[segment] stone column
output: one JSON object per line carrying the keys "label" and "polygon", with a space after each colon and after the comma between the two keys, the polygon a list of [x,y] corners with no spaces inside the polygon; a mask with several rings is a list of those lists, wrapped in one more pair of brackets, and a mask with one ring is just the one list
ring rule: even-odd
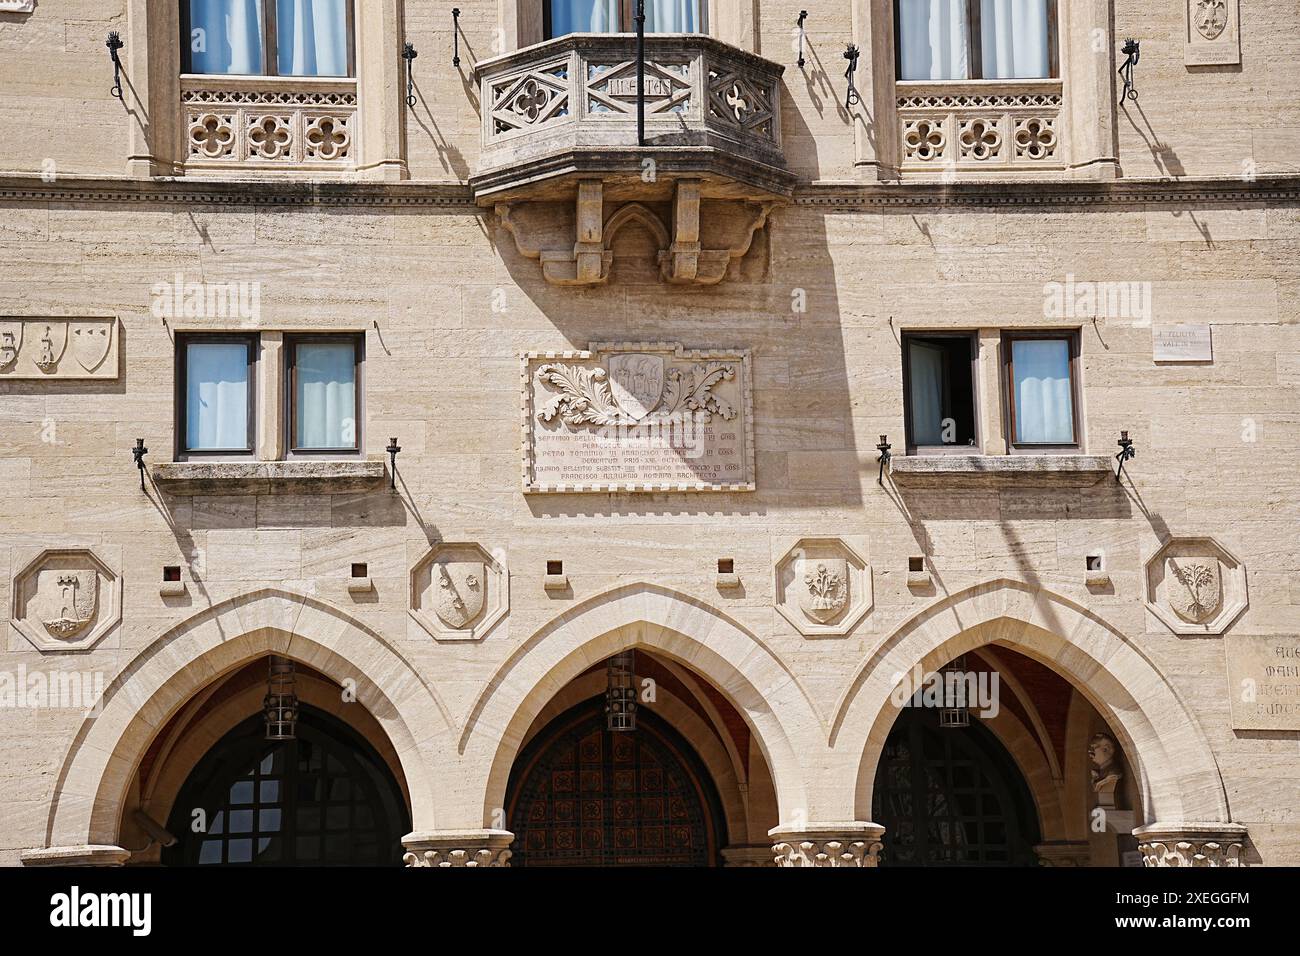
{"label": "stone column", "polygon": [[1133,829],[1145,867],[1238,867],[1244,865],[1241,860],[1247,837],[1247,828],[1241,824],[1223,823],[1154,823]]}
{"label": "stone column", "polygon": [[769,844],[751,845],[737,845],[725,847],[721,851],[725,867],[729,868],[744,867],[775,867],[775,856],[773,847]]}
{"label": "stone column", "polygon": [[1049,867],[1087,867],[1091,865],[1091,849],[1088,841],[1058,841],[1035,845],[1034,851],[1040,866]]}
{"label": "stone column", "polygon": [[485,829],[462,831],[427,831],[408,833],[402,841],[406,851],[402,860],[407,867],[508,867],[512,853],[509,847],[515,836],[509,831]]}
{"label": "stone column", "polygon": [[768,832],[774,843],[772,849],[777,867],[877,867],[884,828],[874,823],[852,821],[839,823],[815,823],[796,828],[776,828]]}
{"label": "stone column", "polygon": [[23,866],[30,867],[45,866],[68,867],[121,867],[131,856],[130,851],[114,845],[74,845],[72,846],[49,847],[23,851],[20,857]]}

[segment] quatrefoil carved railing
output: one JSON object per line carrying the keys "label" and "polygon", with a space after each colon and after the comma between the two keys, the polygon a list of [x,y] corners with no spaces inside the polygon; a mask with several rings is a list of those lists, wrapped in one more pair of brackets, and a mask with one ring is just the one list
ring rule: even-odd
{"label": "quatrefoil carved railing", "polygon": [[181,81],[184,163],[186,169],[292,167],[307,169],[345,169],[355,166],[357,154],[357,85],[355,79],[185,75]]}

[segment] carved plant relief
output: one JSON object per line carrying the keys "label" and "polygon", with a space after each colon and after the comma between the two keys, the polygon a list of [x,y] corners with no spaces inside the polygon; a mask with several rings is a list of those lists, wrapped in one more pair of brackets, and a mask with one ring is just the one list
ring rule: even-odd
{"label": "carved plant relief", "polygon": [[1244,566],[1214,538],[1176,538],[1166,542],[1145,564],[1147,607],[1175,633],[1191,635],[1222,633],[1246,608],[1247,592]]}
{"label": "carved plant relief", "polygon": [[775,591],[777,611],[805,637],[847,635],[873,605],[872,573],[859,548],[841,538],[803,538],[792,544],[775,566]]}
{"label": "carved plant relief", "polygon": [[1220,606],[1222,593],[1220,569],[1217,559],[1205,557],[1179,559],[1171,557],[1168,561],[1168,571],[1179,586],[1170,586],[1169,599],[1171,607],[1182,618],[1193,623],[1200,624],[1211,618]]}
{"label": "carved plant relief", "polygon": [[749,356],[744,350],[720,351],[686,350],[678,343],[594,344],[588,352],[530,353],[523,358],[525,491],[648,491],[753,490],[752,427],[749,416]]}
{"label": "carved plant relief", "polygon": [[822,623],[832,620],[847,605],[849,593],[847,561],[843,559],[828,559],[804,562],[805,572],[803,578],[807,593],[800,591],[800,606],[810,618]]}

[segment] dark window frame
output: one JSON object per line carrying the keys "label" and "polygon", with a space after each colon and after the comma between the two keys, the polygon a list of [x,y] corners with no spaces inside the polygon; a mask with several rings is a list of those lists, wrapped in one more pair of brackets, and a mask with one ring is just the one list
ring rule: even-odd
{"label": "dark window frame", "polygon": [[[176,458],[247,457],[255,454],[257,441],[257,410],[256,405],[257,366],[260,348],[259,333],[187,332],[176,334],[175,410],[177,415],[175,428],[176,440]],[[188,347],[197,344],[245,344],[248,352],[247,447],[239,449],[197,449],[190,446],[188,430]]]}
{"label": "dark window frame", "polygon": [[[270,76],[282,76],[278,72],[277,0],[263,0],[263,26],[262,72],[257,75]],[[347,39],[347,77],[283,75],[289,78],[306,80],[357,79],[355,0],[347,0],[345,8]],[[192,34],[190,0],[179,0],[181,33],[181,72],[185,74],[212,76],[243,76],[246,74],[193,74],[192,52]]]}
{"label": "dark window frame", "polygon": [[[1009,454],[1081,453],[1084,445],[1081,412],[1081,335],[1079,329],[1067,329],[1002,331],[1001,337],[1001,360],[1005,408],[1006,442]],[[1064,340],[1068,343],[1073,441],[1068,443],[1033,443],[1016,441],[1016,421],[1015,384],[1013,357],[1013,342],[1027,340]]]}
{"label": "dark window frame", "polygon": [[[973,330],[941,330],[909,329],[901,333],[903,394],[906,455],[939,455],[982,454],[982,433],[980,425],[980,382],[979,375],[980,345],[978,332]],[[912,339],[933,339],[937,338],[966,339],[971,345],[971,396],[974,445],[953,444],[949,445],[917,445],[913,438],[911,376],[909,344]]]}
{"label": "dark window frame", "polygon": [[[892,6],[895,61],[895,79],[899,82],[965,82],[983,79],[981,7],[980,0],[966,0],[968,29],[967,36],[967,50],[971,76],[949,80],[902,80],[901,72],[901,0],[894,0]],[[1060,0],[1048,0],[1048,30],[1049,76],[1045,78],[990,78],[997,82],[1029,82],[1046,79],[1061,80],[1059,22],[1058,9]]]}
{"label": "dark window frame", "polygon": [[[285,402],[286,414],[285,431],[287,455],[292,457],[359,456],[363,449],[362,418],[364,380],[365,332],[344,331],[339,332],[288,333],[284,334],[285,386],[286,391]],[[336,343],[340,341],[351,341],[354,347],[354,447],[332,448],[303,448],[298,446],[297,424],[297,347],[302,344]]]}
{"label": "dark window frame", "polygon": [[[635,33],[634,11],[635,5],[634,0],[620,0],[620,20],[619,29],[613,33]],[[552,19],[552,0],[540,0],[542,7],[543,40],[559,39],[553,34]],[[698,35],[708,35],[708,0],[700,0],[698,14],[699,25]],[[574,34],[562,34],[568,36]]]}

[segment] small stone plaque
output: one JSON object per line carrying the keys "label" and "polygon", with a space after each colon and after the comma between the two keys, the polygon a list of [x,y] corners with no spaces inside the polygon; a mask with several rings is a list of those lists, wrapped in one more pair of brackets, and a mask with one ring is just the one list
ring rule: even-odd
{"label": "small stone plaque", "polygon": [[1213,360],[1212,338],[1211,327],[1207,324],[1181,324],[1153,328],[1153,358],[1155,362],[1209,362]]}
{"label": "small stone plaque", "polygon": [[0,316],[0,379],[116,379],[119,372],[118,348],[119,332],[117,319],[109,317],[23,317]]}
{"label": "small stone plaque", "polygon": [[525,492],[597,492],[750,491],[755,489],[750,353],[742,349],[688,350],[676,343],[594,343],[587,351],[531,352],[523,355],[523,487]]}
{"label": "small stone plaque", "polygon": [[1282,636],[1251,636],[1231,634],[1225,638],[1230,705],[1233,729],[1244,730],[1300,731],[1300,635]]}
{"label": "small stone plaque", "polygon": [[1234,65],[1240,62],[1239,0],[1186,0],[1187,10],[1184,61],[1186,66],[1209,66]]}

